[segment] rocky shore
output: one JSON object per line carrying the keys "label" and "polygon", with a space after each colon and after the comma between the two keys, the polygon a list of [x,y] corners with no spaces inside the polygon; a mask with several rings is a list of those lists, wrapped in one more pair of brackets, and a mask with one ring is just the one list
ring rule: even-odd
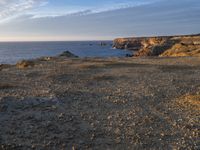
{"label": "rocky shore", "polygon": [[196,35],[192,35],[172,36],[167,36],[149,37],[121,38],[115,39],[114,42],[113,47],[120,49],[126,49],[135,51],[133,55],[138,57],[145,56],[154,56],[169,57],[188,56],[200,56],[200,35],[198,34]]}
{"label": "rocky shore", "polygon": [[57,57],[46,57],[29,61],[22,61],[15,65],[0,65],[0,149],[25,149],[70,149],[74,150],[79,149],[187,149],[200,149],[200,100],[200,59],[196,57],[172,58],[103,58],[89,58],[81,59],[67,53]]}

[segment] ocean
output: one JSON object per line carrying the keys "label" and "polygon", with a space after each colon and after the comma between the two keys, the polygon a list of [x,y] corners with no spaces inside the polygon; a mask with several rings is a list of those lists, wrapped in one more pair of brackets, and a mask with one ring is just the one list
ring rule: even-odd
{"label": "ocean", "polygon": [[85,41],[83,42],[0,42],[0,64],[13,64],[20,60],[25,59],[31,59],[38,58],[44,56],[54,56],[58,55],[67,50],[80,57],[123,57],[127,55],[125,54],[131,54],[131,52],[130,51],[115,49],[112,48],[112,41],[109,41],[103,42],[107,44],[102,46],[100,41]]}

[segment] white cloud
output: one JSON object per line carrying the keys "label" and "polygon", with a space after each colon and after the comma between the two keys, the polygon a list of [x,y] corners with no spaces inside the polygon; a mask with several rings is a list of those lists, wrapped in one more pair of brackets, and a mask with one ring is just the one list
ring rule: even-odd
{"label": "white cloud", "polygon": [[18,16],[19,14],[23,12],[31,9],[38,6],[43,5],[45,4],[45,0],[0,0],[0,21],[6,20],[12,17]]}
{"label": "white cloud", "polygon": [[74,8],[73,4],[72,6],[68,5],[64,7],[66,8],[64,10],[62,6],[59,10],[56,6],[52,9],[47,9],[38,11],[34,11],[29,14],[32,15],[32,18],[44,18],[53,17],[70,16],[82,16],[91,14],[95,14],[105,12],[117,10],[129,8],[136,7],[144,5],[146,5],[160,1],[162,0],[137,0],[133,1],[125,0],[126,1],[121,0],[116,3],[116,1],[112,1],[112,0],[110,1],[101,3],[101,4],[89,6],[85,7],[86,6],[81,7],[78,5]]}
{"label": "white cloud", "polygon": [[103,12],[116,10],[121,9],[129,8],[131,7],[135,7],[148,4],[153,3],[161,0],[137,0],[133,1],[125,0],[123,1],[121,0],[116,3],[115,1],[110,1],[100,4],[97,6],[79,7],[81,6],[77,5],[78,8],[72,8],[75,6],[68,5],[60,7],[62,8],[52,7],[53,8],[44,7],[37,9],[33,10],[34,8],[38,8],[40,6],[44,6],[51,2],[48,1],[50,0],[0,0],[0,23],[22,15],[28,15],[33,16],[30,18],[44,18],[49,17],[70,16],[81,16],[90,14],[94,14]]}

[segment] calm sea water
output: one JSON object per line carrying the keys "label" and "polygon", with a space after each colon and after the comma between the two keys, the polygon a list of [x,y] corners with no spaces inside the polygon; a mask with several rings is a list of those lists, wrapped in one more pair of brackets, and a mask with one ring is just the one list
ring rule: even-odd
{"label": "calm sea water", "polygon": [[126,55],[127,54],[131,54],[129,53],[131,52],[122,50],[112,49],[112,42],[110,41],[106,41],[107,45],[105,46],[101,46],[99,41],[91,41],[93,42],[88,41],[89,42],[0,42],[0,64],[4,63],[11,64],[15,63],[20,60],[25,59],[29,59],[38,58],[44,56],[55,56],[61,54],[62,52],[67,50],[79,56],[80,57],[113,57],[117,56],[118,57],[122,57]]}

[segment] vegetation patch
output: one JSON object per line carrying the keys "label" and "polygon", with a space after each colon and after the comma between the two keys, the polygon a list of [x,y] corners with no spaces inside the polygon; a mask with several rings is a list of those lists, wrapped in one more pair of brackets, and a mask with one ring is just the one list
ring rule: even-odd
{"label": "vegetation patch", "polygon": [[97,75],[93,77],[94,80],[101,81],[106,80],[107,81],[116,79],[115,78],[115,77],[108,75]]}
{"label": "vegetation patch", "polygon": [[105,64],[107,67],[114,67],[118,68],[121,67],[119,68],[124,67],[132,67],[130,68],[135,67],[146,67],[151,65],[145,64],[133,63],[119,62],[114,62]]}
{"label": "vegetation patch", "polygon": [[85,64],[81,64],[73,65],[78,69],[89,69],[102,68],[106,66],[102,63],[83,63]]}
{"label": "vegetation patch", "polygon": [[0,90],[6,89],[15,88],[16,86],[12,84],[6,83],[0,83]]}
{"label": "vegetation patch", "polygon": [[188,95],[186,95],[178,99],[178,104],[182,107],[189,109],[191,109],[195,110],[200,111],[200,94],[193,94],[195,95],[190,94]]}
{"label": "vegetation patch", "polygon": [[159,66],[159,70],[160,69],[164,72],[169,72],[174,71],[172,72],[177,71],[187,71],[200,70],[200,67],[196,66],[189,66],[183,65],[185,66],[177,65],[167,65],[169,66],[166,65],[164,66]]}
{"label": "vegetation patch", "polygon": [[22,69],[30,67],[33,67],[35,65],[33,61],[27,60],[23,60],[21,61],[16,64],[17,68]]}

